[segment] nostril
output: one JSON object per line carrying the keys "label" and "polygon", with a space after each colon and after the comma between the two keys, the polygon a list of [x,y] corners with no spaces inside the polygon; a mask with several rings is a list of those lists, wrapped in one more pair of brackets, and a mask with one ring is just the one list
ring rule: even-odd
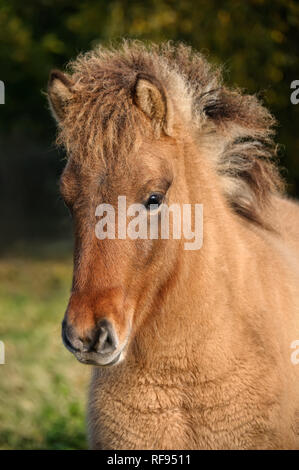
{"label": "nostril", "polygon": [[88,352],[90,349],[91,345],[91,341],[90,339],[84,340],[81,338],[79,338],[82,343],[83,346],[82,349],[83,352]]}
{"label": "nostril", "polygon": [[98,339],[97,348],[98,351],[102,350],[105,346],[105,343],[108,343],[109,339],[109,335],[108,330],[106,327],[100,327],[99,335]]}
{"label": "nostril", "polygon": [[108,354],[113,352],[117,347],[117,340],[116,335],[112,326],[107,320],[101,322],[99,326],[97,342],[96,340],[94,347],[98,353],[104,354]]}
{"label": "nostril", "polygon": [[92,336],[90,335],[86,335],[85,337],[81,336],[78,337],[78,339],[80,342],[82,346],[82,348],[81,348],[83,352],[88,352],[92,349],[94,342],[94,340]]}

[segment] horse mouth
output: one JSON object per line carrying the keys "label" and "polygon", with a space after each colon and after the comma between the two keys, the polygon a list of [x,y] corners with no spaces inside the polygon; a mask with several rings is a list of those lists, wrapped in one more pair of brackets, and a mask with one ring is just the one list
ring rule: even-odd
{"label": "horse mouth", "polygon": [[109,357],[105,358],[96,353],[88,353],[84,354],[84,353],[73,352],[78,361],[82,363],[87,365],[91,365],[101,367],[110,367],[122,362],[122,361],[124,357],[123,350],[119,351],[113,358]]}

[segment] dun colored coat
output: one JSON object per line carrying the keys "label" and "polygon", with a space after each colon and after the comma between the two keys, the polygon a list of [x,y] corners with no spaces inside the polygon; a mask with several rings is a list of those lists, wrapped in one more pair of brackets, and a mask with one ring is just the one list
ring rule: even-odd
{"label": "dun colored coat", "polygon": [[[52,71],[49,83],[49,102],[59,126],[58,140],[67,150],[68,160],[61,179],[61,194],[73,214],[75,235],[74,274],[71,296],[63,323],[63,341],[81,362],[94,365],[89,400],[88,422],[91,448],[101,449],[299,449],[299,366],[292,360],[292,343],[299,338],[299,206],[283,194],[283,185],[275,164],[276,147],[273,141],[274,119],[256,98],[228,88],[222,82],[220,71],[207,63],[204,57],[183,45],[145,46],[137,42],[125,42],[118,49],[100,48],[79,57],[69,66],[68,73]],[[103,201],[116,207],[118,195],[125,195],[129,204],[144,202],[157,193],[167,204],[202,203],[204,212],[202,249],[193,251],[184,249],[184,240],[99,239],[95,236],[96,208]]]}

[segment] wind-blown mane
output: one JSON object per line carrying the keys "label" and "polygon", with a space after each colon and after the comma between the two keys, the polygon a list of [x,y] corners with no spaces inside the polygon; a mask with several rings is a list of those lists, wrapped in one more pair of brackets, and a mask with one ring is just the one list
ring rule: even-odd
{"label": "wind-blown mane", "polygon": [[69,150],[74,149],[78,159],[87,159],[96,153],[109,165],[115,159],[115,155],[126,157],[131,150],[138,134],[146,132],[139,110],[133,103],[132,92],[138,74],[146,74],[161,84],[176,111],[193,131],[203,155],[211,159],[219,176],[224,193],[232,208],[238,213],[264,226],[264,212],[271,195],[283,189],[283,184],[273,159],[276,155],[276,146],[273,141],[273,133],[274,118],[260,103],[256,97],[243,94],[238,90],[232,90],[223,85],[221,70],[209,64],[203,55],[182,44],[145,45],[135,41],[125,41],[120,49],[99,47],[91,52],[80,56],[73,62],[69,64],[70,82],[73,94],[67,105],[67,112],[58,138]]}

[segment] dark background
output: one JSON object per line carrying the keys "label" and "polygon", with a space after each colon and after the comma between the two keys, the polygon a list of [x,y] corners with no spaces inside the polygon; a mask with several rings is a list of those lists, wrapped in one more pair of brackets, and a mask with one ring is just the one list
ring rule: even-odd
{"label": "dark background", "polygon": [[182,40],[208,55],[211,61],[224,64],[226,82],[260,95],[279,122],[277,140],[281,145],[280,155],[290,194],[299,195],[299,163],[298,159],[299,137],[299,107],[290,103],[290,83],[299,78],[298,50],[299,40],[299,2],[286,0],[272,1],[253,0],[249,1],[157,0],[130,1],[126,0],[88,0],[77,2],[73,0],[0,0],[0,78],[6,85],[6,104],[0,106],[0,204],[1,222],[0,239],[2,250],[20,240],[57,239],[70,236],[70,225],[67,213],[59,197],[57,183],[64,161],[64,154],[55,148],[55,124],[49,113],[45,93],[50,68],[63,68],[70,59],[100,42],[105,43],[127,37],[158,41],[169,40]]}

